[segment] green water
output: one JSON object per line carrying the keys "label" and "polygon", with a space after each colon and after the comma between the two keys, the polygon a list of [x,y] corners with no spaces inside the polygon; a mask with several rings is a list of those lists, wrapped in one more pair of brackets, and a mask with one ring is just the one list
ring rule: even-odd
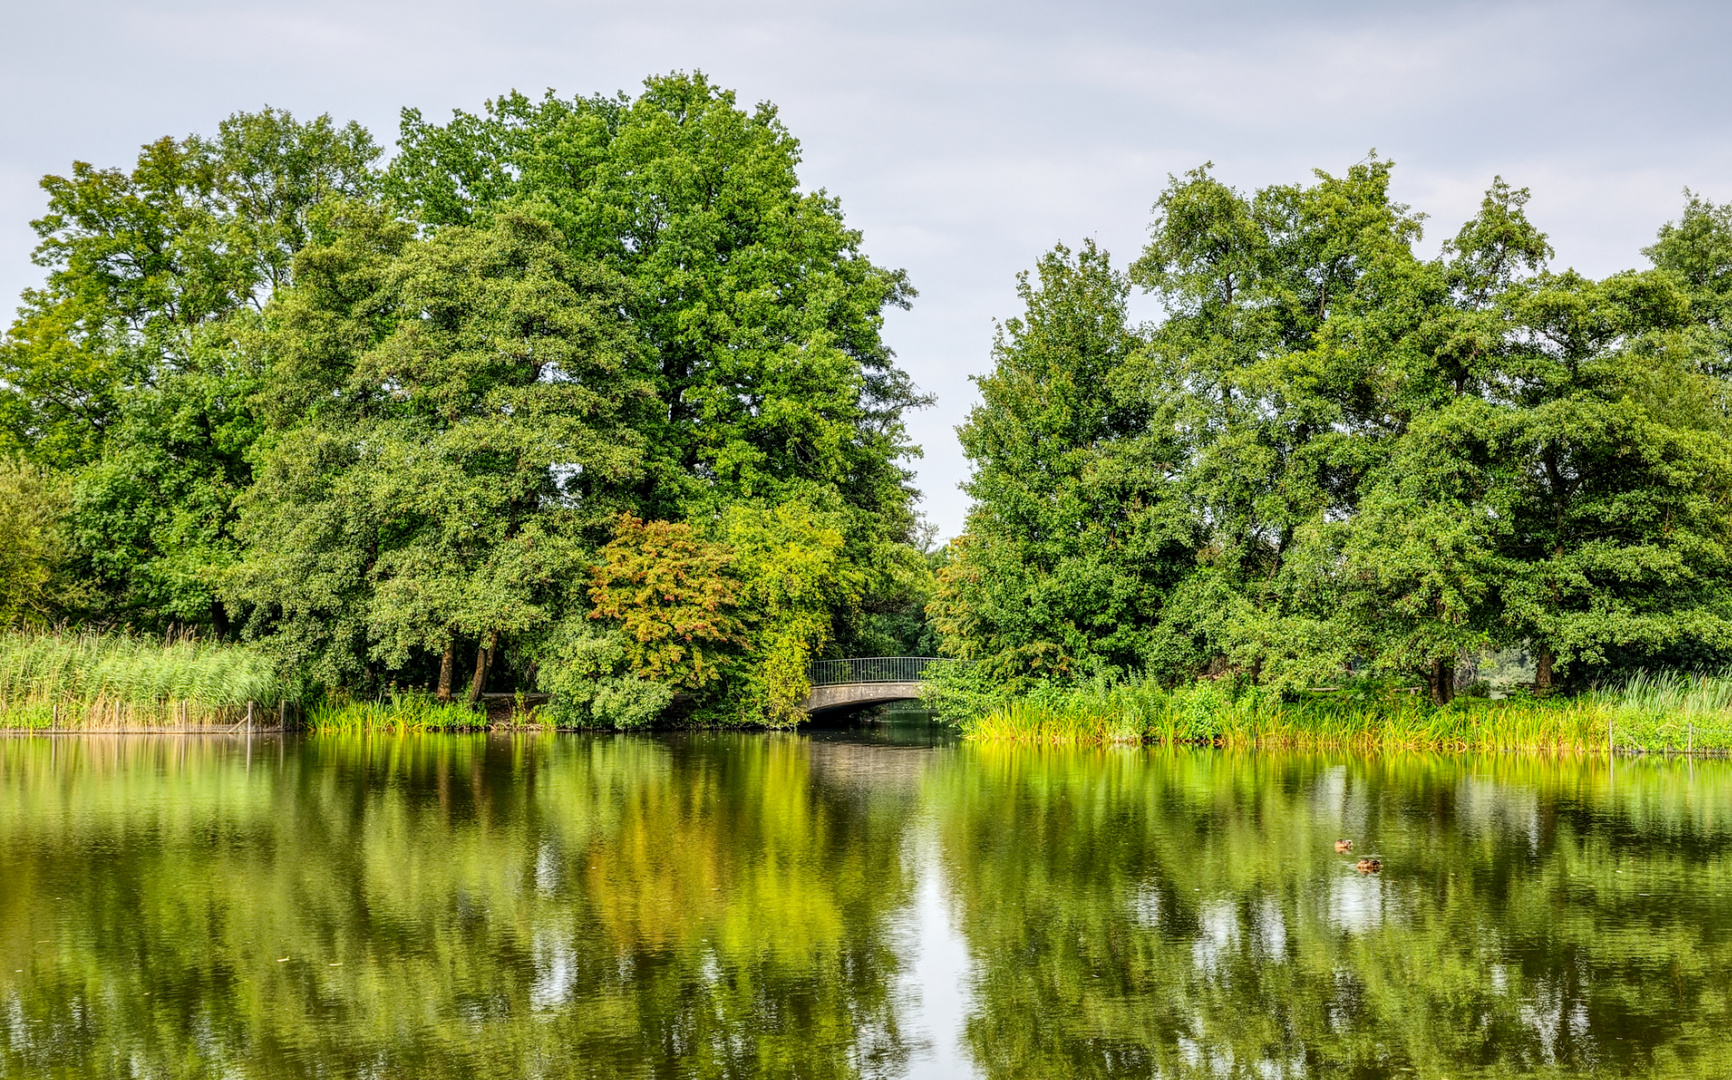
{"label": "green water", "polygon": [[[1732,766],[1725,762],[1601,762],[1526,757],[1342,756],[1137,749],[1060,751],[959,745],[919,726],[882,734],[343,738],[7,738],[0,749],[0,1075],[25,1077],[1029,1077],[1732,1076]],[[1339,835],[1386,864],[1366,877],[1332,848]]]}

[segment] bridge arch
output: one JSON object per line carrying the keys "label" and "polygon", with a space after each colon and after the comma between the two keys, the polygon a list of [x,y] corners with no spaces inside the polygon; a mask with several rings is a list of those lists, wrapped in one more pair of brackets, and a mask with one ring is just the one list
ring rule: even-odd
{"label": "bridge arch", "polygon": [[812,662],[807,673],[812,688],[802,705],[808,713],[918,699],[923,677],[935,665],[951,664],[957,661],[928,657],[867,657]]}

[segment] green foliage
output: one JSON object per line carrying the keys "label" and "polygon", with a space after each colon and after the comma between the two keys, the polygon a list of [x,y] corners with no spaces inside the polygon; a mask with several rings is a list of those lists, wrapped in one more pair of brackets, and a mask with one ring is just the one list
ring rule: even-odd
{"label": "green foliage", "polygon": [[1329,682],[1356,662],[1393,677],[1424,680],[1437,704],[1450,700],[1458,657],[1518,645],[1536,653],[1541,688],[1647,658],[1732,649],[1731,391],[1721,338],[1729,231],[1725,212],[1695,198],[1650,252],[1659,268],[1596,280],[1546,269],[1550,246],[1525,215],[1528,193],[1495,180],[1477,214],[1429,261],[1414,254],[1421,218],[1389,198],[1390,163],[1372,158],[1339,175],[1242,194],[1201,169],[1172,180],[1158,202],[1151,241],[1129,274],[1167,308],[1158,326],[1124,326],[1124,284],[1094,248],[1043,258],[1037,287],[1021,282],[1026,316],[1006,323],[979,406],[962,432],[977,502],[929,610],[947,653],[986,661],[989,672],[1069,681],[1136,671],[1167,686],[1230,672],[1277,693]]}
{"label": "green foliage", "polygon": [[547,721],[561,727],[627,729],[645,726],[661,718],[673,703],[676,693],[673,681],[646,676],[634,663],[643,653],[640,645],[624,631],[604,629],[588,622],[560,626],[551,637],[538,662],[538,687],[553,696],[543,711]]}
{"label": "green foliage", "polygon": [[68,602],[62,571],[70,556],[65,519],[70,507],[66,482],[44,468],[13,458],[0,457],[0,629],[19,624],[43,624]]}
{"label": "green foliage", "polygon": [[994,348],[994,371],[979,380],[982,402],[958,431],[964,450],[976,467],[966,489],[975,500],[964,539],[953,545],[929,611],[949,653],[964,659],[994,659],[1005,675],[1019,674],[1017,658],[1039,643],[1057,650],[1049,665],[1131,667],[1151,662],[1154,632],[1167,593],[1193,561],[1194,536],[1166,481],[1179,447],[1171,440],[1140,437],[1172,421],[1140,388],[1119,378],[1137,339],[1125,323],[1128,283],[1091,241],[1074,255],[1062,246],[1041,260],[1035,283],[1022,274],[1017,287],[1027,313],[1002,324]]}
{"label": "green foliage", "polygon": [[1718,205],[1686,190],[1686,204],[1678,221],[1662,225],[1655,244],[1643,250],[1657,267],[1678,277],[1690,298],[1692,320],[1706,329],[1711,341],[1713,374],[1724,376],[1732,373],[1732,204]]}
{"label": "green foliage", "polygon": [[906,306],[914,294],[902,273],[874,266],[860,251],[860,233],[846,228],[836,198],[798,189],[799,146],[767,103],[750,112],[696,73],[648,79],[638,97],[532,100],[513,92],[490,102],[484,116],[457,112],[448,125],[430,124],[415,110],[405,110],[400,150],[388,176],[389,189],[431,225],[469,224],[507,205],[534,202],[569,241],[573,258],[617,272],[627,284],[621,305],[644,347],[643,372],[659,404],[643,420],[646,451],[643,517],[672,520],[740,498],[774,500],[811,484],[825,485],[893,534],[910,526],[907,474],[897,462],[909,453],[900,412],[920,401],[880,338],[885,308]]}
{"label": "green foliage", "polygon": [[395,225],[379,222],[371,245],[343,237],[308,252],[302,280],[281,303],[269,434],[260,446],[258,479],[242,500],[247,557],[231,574],[230,596],[255,611],[251,632],[269,637],[277,654],[333,683],[355,677],[372,662],[399,669],[418,651],[442,652],[456,635],[533,635],[556,622],[587,563],[586,532],[602,524],[617,485],[637,475],[641,441],[629,424],[639,388],[627,369],[635,348],[616,314],[620,284],[604,270],[572,261],[558,232],[540,218],[513,210],[478,225],[444,229],[426,241],[406,242]]}
{"label": "green foliage", "polygon": [[725,574],[734,557],[725,546],[700,539],[686,523],[646,522],[626,513],[615,522],[614,537],[602,550],[590,582],[591,618],[617,621],[626,641],[627,659],[637,676],[679,688],[698,689],[720,677],[721,654],[742,642],[740,621],[732,614],[738,600],[736,584]]}
{"label": "green foliage", "polygon": [[229,618],[215,598],[221,572],[237,555],[232,501],[251,482],[247,453],[259,429],[248,398],[259,389],[260,364],[249,342],[275,292],[288,283],[295,254],[307,243],[318,209],[327,199],[360,197],[376,187],[370,165],[379,152],[359,126],[338,127],[326,116],[304,123],[270,109],[229,117],[213,138],[162,139],[145,146],[131,172],[75,163],[70,175],[43,178],[49,212],[33,224],[41,240],[34,258],[48,273],[43,287],[26,291],[18,318],[0,344],[0,445],[62,469],[77,469],[71,527],[78,572],[97,616],[152,626],[204,624],[224,634]]}
{"label": "green foliage", "polygon": [[739,678],[726,706],[736,721],[791,727],[805,718],[799,704],[810,690],[807,675],[808,662],[819,657],[831,638],[834,613],[851,609],[860,600],[868,580],[868,570],[849,561],[844,532],[845,512],[825,512],[800,501],[790,501],[768,508],[746,505],[731,506],[722,519],[720,534],[735,556],[733,572],[740,583],[740,614],[748,629],[750,648],[739,669]]}

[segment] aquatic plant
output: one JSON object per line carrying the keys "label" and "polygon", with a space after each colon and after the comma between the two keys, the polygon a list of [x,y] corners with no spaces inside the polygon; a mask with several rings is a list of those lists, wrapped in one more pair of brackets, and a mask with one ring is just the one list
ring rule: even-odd
{"label": "aquatic plant", "polygon": [[958,720],[967,737],[984,740],[1052,743],[1101,742],[1211,743],[1226,746],[1277,746],[1472,750],[1669,751],[1732,751],[1732,674],[1641,673],[1624,682],[1574,697],[1516,694],[1500,700],[1464,697],[1440,707],[1402,687],[1365,683],[1278,695],[1253,686],[1234,690],[1229,683],[1204,680],[1171,689],[1136,681],[1039,688],[1020,698],[988,707]]}
{"label": "aquatic plant", "polygon": [[244,719],[248,702],[272,708],[296,696],[268,658],[251,648],[179,634],[159,638],[120,633],[74,633],[15,631],[0,633],[0,727],[119,728],[234,723]]}
{"label": "aquatic plant", "polygon": [[343,694],[328,695],[315,703],[308,709],[304,725],[307,730],[326,734],[372,732],[393,732],[464,731],[482,729],[488,727],[488,718],[485,712],[462,703],[442,702],[425,690],[392,691],[386,698],[375,700],[356,699]]}

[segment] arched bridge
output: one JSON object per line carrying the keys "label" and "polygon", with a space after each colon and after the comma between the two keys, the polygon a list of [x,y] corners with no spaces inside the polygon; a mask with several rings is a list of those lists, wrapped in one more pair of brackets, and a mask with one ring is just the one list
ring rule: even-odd
{"label": "arched bridge", "polygon": [[811,690],[804,704],[806,711],[811,713],[919,698],[922,677],[936,665],[950,664],[956,661],[927,657],[871,657],[812,662],[808,672]]}

